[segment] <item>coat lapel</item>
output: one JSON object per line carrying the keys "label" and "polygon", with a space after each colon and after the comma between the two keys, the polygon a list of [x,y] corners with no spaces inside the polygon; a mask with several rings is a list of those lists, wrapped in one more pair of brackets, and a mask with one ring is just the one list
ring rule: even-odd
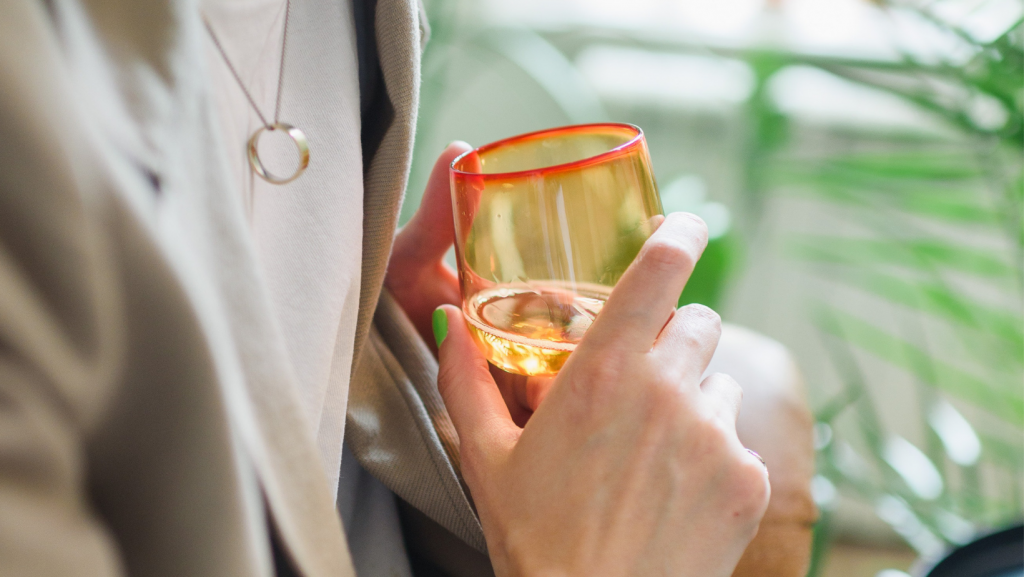
{"label": "coat lapel", "polygon": [[[384,279],[400,208],[410,169],[420,84],[420,13],[418,4],[410,0],[378,0],[376,8],[376,42],[384,84],[391,111],[391,120],[367,169],[364,180],[363,254],[359,311],[353,358],[358,359],[365,344]],[[358,363],[352,363],[354,375]]]}
{"label": "coat lapel", "polygon": [[411,162],[420,80],[420,53],[429,30],[421,5],[417,0],[378,0],[376,14],[376,39],[385,88],[394,114],[365,175],[363,263],[361,299],[347,417],[345,439],[362,466],[407,502],[480,552],[487,552],[481,525],[468,499],[459,473],[458,439],[436,387],[437,363],[397,304],[381,289]]}
{"label": "coat lapel", "polygon": [[437,363],[410,322],[390,295],[385,292],[381,297],[367,344],[352,382],[346,430],[346,441],[362,466],[404,500],[481,553],[487,550],[481,525],[470,503],[459,471],[458,438],[436,386]]}

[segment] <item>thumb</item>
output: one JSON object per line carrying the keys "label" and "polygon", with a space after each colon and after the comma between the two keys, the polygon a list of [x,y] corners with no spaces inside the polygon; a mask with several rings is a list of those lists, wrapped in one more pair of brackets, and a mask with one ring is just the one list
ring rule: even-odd
{"label": "thumb", "polygon": [[426,185],[420,206],[412,218],[396,237],[393,252],[394,257],[405,259],[414,265],[432,264],[442,259],[454,240],[454,229],[451,190],[449,179],[449,166],[456,157],[472,148],[466,142],[454,141],[439,155]]}
{"label": "thumb", "polygon": [[439,350],[439,367],[438,388],[460,439],[460,452],[465,462],[467,448],[473,447],[473,456],[482,456],[490,460],[505,454],[513,447],[521,431],[514,423],[498,388],[489,371],[487,362],[473,341],[460,310],[450,304],[435,309],[433,323]]}

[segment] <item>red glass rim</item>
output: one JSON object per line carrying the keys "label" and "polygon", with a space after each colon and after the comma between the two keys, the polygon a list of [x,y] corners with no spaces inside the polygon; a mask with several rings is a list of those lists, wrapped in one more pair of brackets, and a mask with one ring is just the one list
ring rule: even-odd
{"label": "red glass rim", "polygon": [[[539,130],[502,139],[479,147],[461,154],[451,162],[450,171],[457,174],[492,179],[506,179],[575,169],[594,164],[617,157],[638,146],[645,136],[640,127],[627,123],[593,123],[564,126]],[[497,173],[470,172],[456,168],[457,164],[470,154],[480,154],[506,145],[524,141],[540,139],[558,133],[590,131],[601,128],[610,128],[625,129],[635,132],[634,136],[624,143],[599,154],[571,162],[520,171]]]}

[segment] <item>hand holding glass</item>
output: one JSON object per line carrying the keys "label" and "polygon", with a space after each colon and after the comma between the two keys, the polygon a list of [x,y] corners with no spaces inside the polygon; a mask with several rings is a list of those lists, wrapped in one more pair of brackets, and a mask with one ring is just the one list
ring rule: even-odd
{"label": "hand holding glass", "polygon": [[455,159],[450,170],[456,237],[456,249],[464,312],[472,335],[489,361],[503,370],[524,375],[556,375],[601,310],[613,287],[656,227],[655,217],[663,213],[644,136],[639,127],[623,124],[594,124],[553,129],[522,135],[483,146]]}

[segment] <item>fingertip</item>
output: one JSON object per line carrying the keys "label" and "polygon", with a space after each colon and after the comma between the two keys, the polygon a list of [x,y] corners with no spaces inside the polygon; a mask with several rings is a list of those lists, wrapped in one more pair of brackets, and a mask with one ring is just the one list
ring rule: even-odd
{"label": "fingertip", "polygon": [[703,218],[693,213],[687,212],[676,212],[669,214],[667,218],[670,218],[676,222],[678,226],[685,229],[695,236],[701,246],[701,253],[707,244],[709,235],[707,225]]}
{"label": "fingertip", "polygon": [[696,214],[690,212],[680,211],[676,211],[666,215],[666,222],[673,224],[673,229],[685,229],[691,234],[695,234],[699,237],[702,236],[707,237],[707,225],[703,218]]}
{"label": "fingertip", "polygon": [[461,151],[459,152],[464,152],[473,148],[470,144],[464,141],[460,140],[455,140],[450,142],[446,148],[446,150],[451,150],[455,149]]}
{"label": "fingertip", "polygon": [[437,168],[447,170],[457,157],[473,149],[471,145],[464,141],[456,140],[448,144],[439,156],[436,164]]}
{"label": "fingertip", "polygon": [[448,303],[440,305],[437,309],[437,311],[443,311],[448,322],[450,323],[453,321],[460,320],[462,316],[462,313],[459,307]]}
{"label": "fingertip", "polygon": [[697,223],[702,224],[706,226],[705,221],[698,215],[694,213],[686,211],[674,211],[665,216],[669,218],[679,219],[683,219]]}

